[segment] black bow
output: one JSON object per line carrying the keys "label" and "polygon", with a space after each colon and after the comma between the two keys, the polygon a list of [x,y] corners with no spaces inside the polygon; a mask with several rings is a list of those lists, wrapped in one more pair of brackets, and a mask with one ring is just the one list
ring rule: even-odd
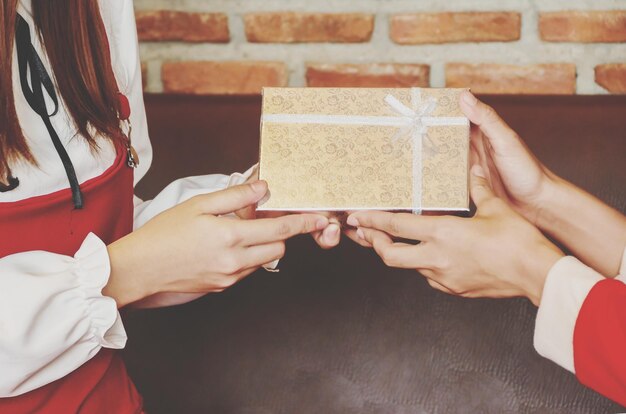
{"label": "black bow", "polygon": [[[82,209],[84,204],[81,189],[72,163],[63,145],[50,120],[59,110],[59,103],[53,82],[31,41],[30,29],[28,24],[18,13],[16,24],[16,44],[21,88],[26,99],[30,106],[42,119],[48,131],[54,146],[62,162],[71,187],[73,203],[76,209]],[[48,113],[43,91],[44,89],[51,99],[54,105],[53,113]],[[28,77],[30,73],[30,84]]]}

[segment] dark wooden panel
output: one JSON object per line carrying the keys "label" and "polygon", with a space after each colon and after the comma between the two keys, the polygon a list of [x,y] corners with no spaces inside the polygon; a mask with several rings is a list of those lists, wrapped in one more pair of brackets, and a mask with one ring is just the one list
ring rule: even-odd
{"label": "dark wooden panel", "polygon": [[[460,299],[432,291],[417,273],[385,268],[375,255],[344,240],[338,249],[322,252],[306,237],[291,241],[279,274],[257,273],[230,290],[176,308],[132,312],[125,318],[130,338],[126,356],[131,371],[151,413],[480,413],[600,413],[621,411],[618,406],[578,384],[574,376],[538,356],[531,346],[536,309],[525,300]],[[493,97],[484,97],[523,135],[532,149],[552,169],[622,210],[626,212],[626,97]],[[138,189],[141,196],[150,197],[171,180],[184,176],[245,169],[257,160],[260,98],[148,96],[146,101],[155,155],[153,168]]]}
{"label": "dark wooden panel", "polygon": [[154,95],[145,97],[154,156],[152,167],[146,179],[141,182],[137,189],[138,196],[150,198],[157,194],[163,187],[175,179],[193,175],[217,173],[230,173],[234,171],[243,171],[257,162],[259,145],[260,109],[260,98],[255,96],[243,97],[208,97]]}

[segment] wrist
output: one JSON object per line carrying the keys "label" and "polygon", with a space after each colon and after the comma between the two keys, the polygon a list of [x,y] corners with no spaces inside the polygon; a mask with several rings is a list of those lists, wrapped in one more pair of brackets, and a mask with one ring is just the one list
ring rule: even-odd
{"label": "wrist", "polygon": [[128,253],[134,250],[128,248],[127,243],[127,238],[123,238],[107,246],[109,257],[111,271],[107,285],[103,289],[102,293],[106,296],[112,297],[120,308],[149,296],[154,293],[148,288],[154,285],[148,281],[145,273],[138,268],[136,257]]}
{"label": "wrist", "polygon": [[543,231],[547,231],[554,222],[555,218],[559,217],[562,213],[562,197],[566,192],[567,182],[549,171],[547,171],[538,196],[533,202],[531,222],[538,228]]}
{"label": "wrist", "polygon": [[545,242],[539,244],[525,256],[525,261],[524,272],[522,276],[526,282],[523,288],[524,294],[535,306],[539,306],[543,292],[544,285],[548,275],[553,266],[564,256],[564,253],[549,241],[545,240]]}

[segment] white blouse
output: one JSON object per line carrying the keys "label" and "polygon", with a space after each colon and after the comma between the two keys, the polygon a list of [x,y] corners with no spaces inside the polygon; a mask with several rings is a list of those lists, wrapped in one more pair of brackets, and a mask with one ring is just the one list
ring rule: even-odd
{"label": "white blouse", "polygon": [[[85,363],[103,347],[118,349],[124,347],[127,339],[115,301],[101,293],[108,280],[110,272],[109,258],[105,244],[93,234],[89,234],[73,258],[38,250],[15,254],[0,259],[0,398],[19,395],[47,384],[65,376]],[[132,0],[105,0],[98,2],[109,39],[113,67],[120,91],[128,97],[131,107],[131,122],[133,126],[133,145],[138,152],[140,164],[135,173],[135,184],[145,175],[151,163],[152,155],[143,100],[138,44]],[[12,174],[20,179],[20,185],[14,190],[0,194],[0,202],[12,202],[61,190],[69,186],[65,171],[42,120],[31,108],[23,95],[19,80],[16,51],[13,52],[13,84],[18,117],[31,150],[39,164],[38,168],[26,163],[12,166]],[[229,175],[211,175],[186,178],[170,184],[153,200],[144,202],[135,197],[135,229],[159,213],[193,196],[218,190],[243,182],[250,173]],[[97,153],[92,152],[85,140],[75,136],[76,130],[61,100],[58,114],[52,117],[52,122],[71,159],[80,183],[101,175],[115,160],[115,149],[109,141],[102,138],[98,140],[101,150]],[[32,41],[49,73],[53,72],[34,29],[30,0],[19,0],[18,11],[30,25]],[[164,306],[195,299],[198,295],[163,295],[153,298],[153,304]]]}

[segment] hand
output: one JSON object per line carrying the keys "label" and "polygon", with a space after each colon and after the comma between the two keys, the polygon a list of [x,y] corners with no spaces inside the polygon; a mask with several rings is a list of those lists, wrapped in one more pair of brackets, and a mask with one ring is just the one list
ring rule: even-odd
{"label": "hand", "polygon": [[623,256],[626,239],[626,217],[619,211],[607,205],[600,200],[551,172],[537,160],[515,132],[508,127],[492,108],[479,101],[470,92],[464,92],[461,96],[460,103],[462,110],[474,124],[471,139],[473,161],[481,164],[496,195],[507,202],[518,212],[540,229],[568,248],[574,255],[604,275],[612,277],[617,275]]}
{"label": "hand", "polygon": [[222,191],[195,197],[158,215],[139,229],[112,244],[108,248],[111,265],[111,277],[102,294],[114,297],[121,306],[161,292],[205,293],[222,291],[265,264],[280,258],[284,255],[285,247],[284,240],[298,234],[320,231],[328,226],[328,219],[320,215],[306,214],[245,221],[220,216],[256,203],[267,193],[267,184],[261,180],[251,184],[232,187]]}
{"label": "hand", "polygon": [[543,165],[531,152],[521,139],[499,116],[491,107],[476,99],[468,90],[461,94],[460,103],[461,109],[473,124],[471,133],[472,161],[480,164],[485,172],[487,180],[496,195],[507,202],[519,213],[534,224],[538,225],[538,217],[542,208],[553,195],[558,178]]}
{"label": "hand", "polygon": [[[480,166],[474,165],[470,179],[470,193],[477,207],[476,215],[470,219],[450,216],[418,216],[406,213],[368,212],[357,212],[348,217],[348,224],[358,227],[357,233],[366,243],[371,245],[387,265],[394,267],[416,269],[425,276],[432,287],[448,293],[469,297],[507,297],[524,296],[529,298],[535,305],[539,304],[545,280],[550,268],[563,254],[559,249],[546,239],[540,231],[513,210],[503,201],[495,196]],[[417,245],[394,242],[393,237],[422,241]]]}
{"label": "hand", "polygon": [[[311,234],[316,243],[323,249],[329,249],[338,245],[341,237],[341,226],[340,222],[335,214],[328,212],[318,212],[317,214],[323,215],[329,219],[329,225],[322,230],[313,232]],[[257,213],[255,204],[236,211],[235,214],[240,218],[246,220],[256,219],[258,217],[268,218],[269,217],[274,218],[283,216],[289,213],[281,212],[269,212]],[[251,183],[258,180],[258,168],[256,168],[250,177],[246,181],[246,183]]]}

